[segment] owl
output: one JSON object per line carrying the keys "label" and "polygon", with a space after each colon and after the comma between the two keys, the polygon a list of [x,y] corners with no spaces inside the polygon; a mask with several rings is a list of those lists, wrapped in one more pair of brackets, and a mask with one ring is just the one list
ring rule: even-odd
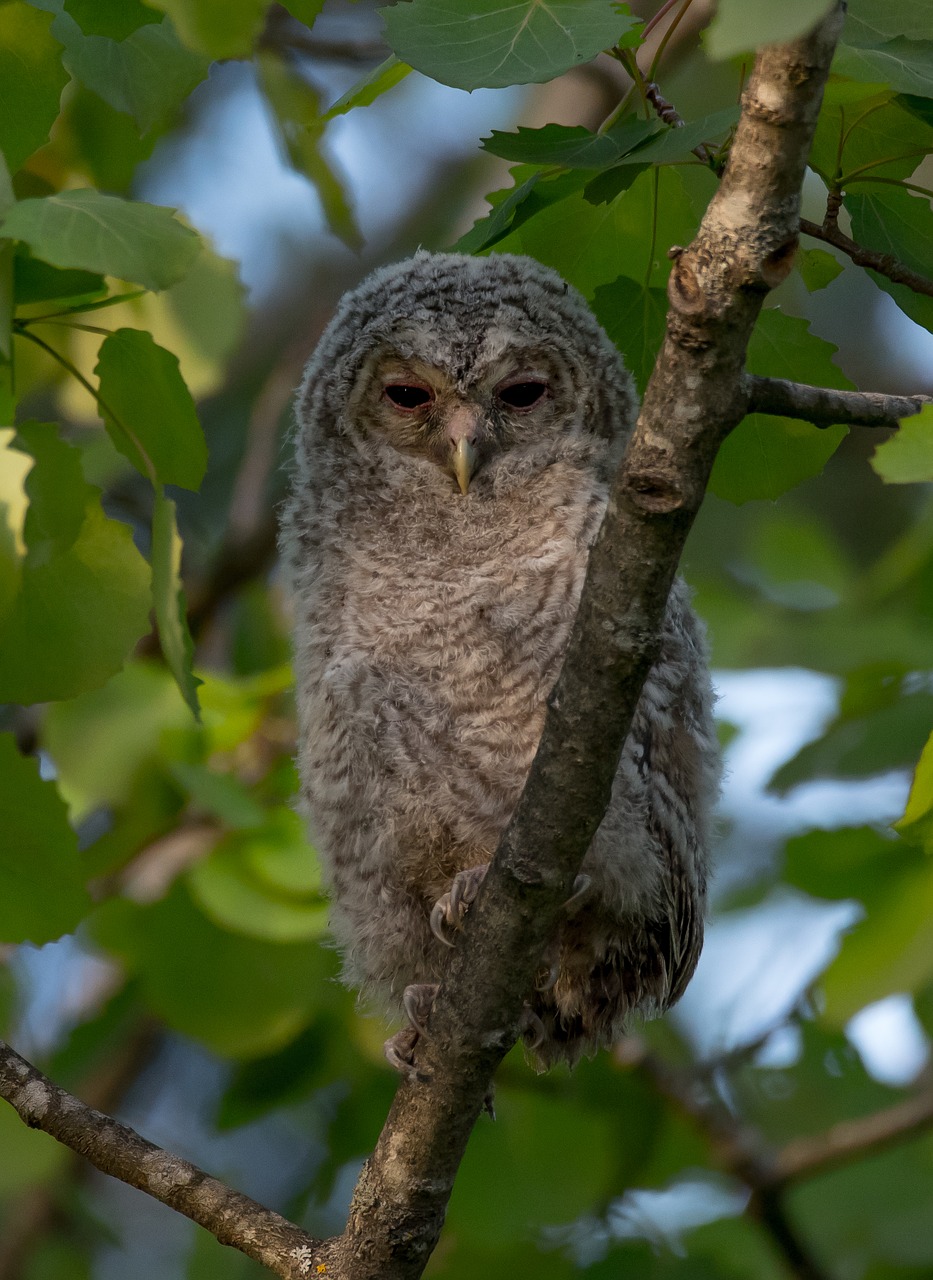
{"label": "owl", "polygon": [[[420,252],[411,259],[376,271],[344,298],[309,363],[298,397],[295,472],[283,519],[282,550],[293,601],[302,803],[333,894],[332,922],[348,981],[408,1013],[410,1024],[387,1043],[387,1056],[401,1071],[414,1071],[416,1044],[460,926],[520,795],[542,732],[547,698],[558,676],[612,474],[636,419],[636,399],[621,358],[580,295],[552,271],[523,256],[480,257]],[[615,776],[612,795],[523,1012],[521,1029],[536,1066],[575,1060],[618,1037],[632,1012],[660,1013],[683,994],[702,944],[711,809],[718,790],[719,766],[704,638],[680,579],[670,591],[659,657],[648,677]]]}

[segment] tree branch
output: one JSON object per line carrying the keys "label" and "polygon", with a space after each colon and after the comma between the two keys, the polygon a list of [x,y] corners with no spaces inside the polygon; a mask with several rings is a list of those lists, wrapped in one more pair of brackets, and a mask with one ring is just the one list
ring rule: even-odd
{"label": "tree branch", "polygon": [[841,390],[817,387],[776,378],[746,375],[744,382],[748,395],[747,412],[777,415],[809,421],[821,429],[838,423],[871,427],[896,428],[900,419],[918,414],[925,404],[933,403],[933,397],[924,395],[900,396],[881,393]]}
{"label": "tree branch", "polygon": [[869,249],[855,241],[839,229],[838,225],[829,219],[820,224],[801,218],[799,225],[802,232],[840,249],[856,264],[872,270],[894,282],[905,285],[916,293],[933,297],[933,281],[912,270],[892,255]]}
{"label": "tree branch", "polygon": [[0,1097],[7,1099],[28,1126],[40,1129],[89,1160],[99,1170],[143,1191],[206,1228],[222,1243],[235,1247],[287,1280],[295,1280],[313,1274],[321,1243],[290,1222],[215,1179],[192,1164],[157,1147],[128,1127],[86,1105],[53,1083],[6,1044],[0,1040]]}
{"label": "tree branch", "polygon": [[927,1090],[888,1108],[866,1116],[836,1124],[823,1134],[790,1141],[775,1157],[772,1177],[776,1184],[784,1184],[817,1176],[848,1162],[904,1141],[933,1127],[933,1090]]}

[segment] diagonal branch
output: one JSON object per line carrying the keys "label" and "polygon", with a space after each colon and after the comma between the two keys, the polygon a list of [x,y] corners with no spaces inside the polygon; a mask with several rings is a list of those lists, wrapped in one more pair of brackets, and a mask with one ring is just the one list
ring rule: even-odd
{"label": "diagonal branch", "polygon": [[799,223],[801,231],[841,250],[857,265],[873,270],[895,283],[902,284],[919,294],[933,297],[933,280],[919,274],[891,255],[867,248],[857,242],[840,230],[837,224],[829,218],[821,224],[801,218]]}
{"label": "diagonal branch", "polygon": [[933,1128],[933,1090],[927,1090],[885,1109],[863,1117],[838,1123],[822,1134],[793,1140],[783,1147],[773,1161],[773,1181],[778,1185],[814,1177],[853,1160],[887,1148]]}
{"label": "diagonal branch", "polygon": [[222,1243],[234,1246],[287,1280],[312,1274],[320,1243],[289,1221],[215,1179],[192,1164],[152,1144],[129,1127],[88,1106],[57,1086],[0,1040],[0,1097],[7,1099],[27,1125],[38,1128],[88,1159],[95,1167],[143,1191],[206,1228]]}
{"label": "diagonal branch", "polygon": [[748,396],[747,412],[768,414],[806,420],[821,428],[837,424],[845,424],[896,429],[900,420],[919,413],[925,404],[933,404],[933,397],[924,395],[901,396],[872,392],[851,391],[817,387],[776,378],[746,375],[744,382]]}

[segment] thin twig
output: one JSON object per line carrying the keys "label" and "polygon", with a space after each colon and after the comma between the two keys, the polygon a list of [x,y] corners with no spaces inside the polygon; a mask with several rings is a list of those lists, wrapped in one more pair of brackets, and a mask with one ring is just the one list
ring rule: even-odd
{"label": "thin twig", "polygon": [[822,1134],[790,1141],[775,1157],[773,1175],[776,1183],[784,1184],[814,1177],[844,1164],[902,1142],[927,1131],[933,1126],[933,1088],[878,1112],[856,1119],[838,1123]]}
{"label": "thin twig", "polygon": [[933,397],[925,395],[903,396],[817,387],[776,378],[746,375],[745,384],[748,394],[748,412],[781,416],[808,421],[820,428],[843,424],[877,428],[896,428],[900,420],[918,414],[926,404],[933,403]]}
{"label": "thin twig", "polygon": [[914,271],[892,255],[873,250],[861,245],[843,232],[836,225],[824,223],[820,224],[800,218],[800,230],[804,233],[840,249],[857,265],[868,268],[886,277],[894,283],[902,284],[921,295],[933,297],[933,281]]}

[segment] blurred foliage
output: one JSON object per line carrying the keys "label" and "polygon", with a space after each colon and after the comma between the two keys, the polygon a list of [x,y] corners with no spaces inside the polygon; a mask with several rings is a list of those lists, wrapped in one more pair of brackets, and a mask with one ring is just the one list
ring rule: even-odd
{"label": "blurred foliage", "polygon": [[[385,40],[327,108],[335,16],[343,43],[371,39],[367,6],[323,12],[320,0],[0,0],[0,697],[5,701],[0,739],[0,1028],[64,1085],[115,1110],[317,1232],[339,1231],[356,1171],[378,1136],[395,1083],[380,1054],[385,1027],[338,984],[317,863],[294,807],[294,728],[285,613],[272,565],[280,449],[291,387],[336,295],[374,262],[424,242],[476,252],[527,252],[556,268],[586,294],[644,390],[664,331],[670,248],[691,241],[727,159],[740,84],[757,44],[798,34],[827,10],[826,0],[723,0],[706,32],[684,3],[634,7],[593,0],[500,7],[487,0],[419,0],[385,10]],[[905,812],[892,828],[831,812],[790,837],[772,860],[737,850],[719,920],[753,900],[763,912],[783,885],[814,903],[858,902],[861,918],[790,1001],[773,1035],[740,1034],[715,1063],[676,1018],[645,1027],[615,1054],[537,1079],[515,1050],[500,1070],[496,1122],[476,1126],[430,1276],[740,1280],[802,1275],[874,1280],[933,1273],[933,1137],[919,1134],[795,1185],[779,1199],[807,1271],[730,1155],[724,1133],[779,1147],[933,1088],[929,1058],[916,1081],[882,1082],[862,1063],[849,1019],[890,996],[910,997],[920,1037],[933,1035],[933,543],[933,418],[929,409],[886,438],[756,415],[726,441],[684,562],[720,668],[806,667],[837,681],[836,710],[771,778],[771,795],[793,797],[812,783],[860,785],[917,767]],[[862,243],[933,276],[933,53],[927,0],[852,0],[812,155],[813,182],[841,200],[843,226]],[[643,102],[647,54],[633,90],[611,89],[606,118],[493,131],[481,149],[512,168],[440,170],[418,213],[380,245],[367,245],[330,121],[407,100],[418,146],[418,73],[466,90],[549,81],[606,49],[631,75],[638,44],[682,17],[668,91],[687,117],[682,129],[664,126]],[[246,297],[236,272],[178,212],[143,201],[149,179],[201,140],[212,64],[243,59],[286,162],[314,185],[328,227],[260,307]],[[117,1215],[67,1152],[0,1108],[0,1280],[88,1280],[119,1247],[123,1273],[197,1279],[259,1276],[260,1268],[187,1227],[182,1250],[149,1259],[147,1205]],[[792,278],[765,309],[748,353],[751,371],[833,387],[874,386],[890,349],[863,354],[853,280],[933,333],[931,299],[807,241]],[[467,231],[455,216],[491,172],[489,207]],[[841,351],[820,328],[819,297],[844,316]],[[722,726],[731,753],[742,753],[745,724]],[[363,262],[347,267],[334,238],[363,249]],[[194,1064],[176,1080],[165,1053]],[[743,975],[752,1000],[768,975]]]}

